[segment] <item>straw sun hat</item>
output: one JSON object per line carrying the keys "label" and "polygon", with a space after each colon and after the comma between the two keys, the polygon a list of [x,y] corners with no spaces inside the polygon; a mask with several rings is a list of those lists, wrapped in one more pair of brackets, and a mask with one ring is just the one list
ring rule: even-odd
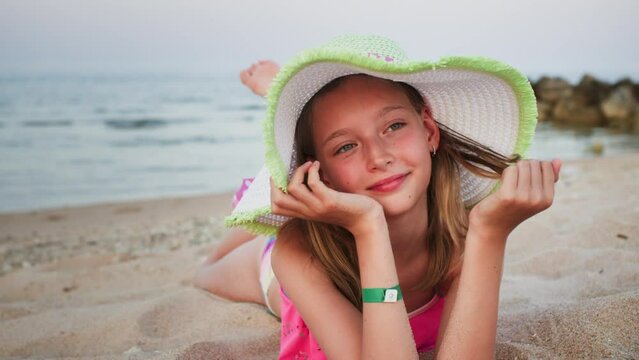
{"label": "straw sun hat", "polygon": [[[422,94],[432,111],[433,119],[503,155],[520,154],[523,158],[533,138],[537,115],[536,102],[532,88],[527,78],[511,66],[491,59],[479,57],[444,57],[435,62],[409,60],[401,48],[391,40],[377,36],[357,36],[350,35],[337,38],[322,46],[302,52],[282,68],[275,78],[269,91],[267,113],[263,126],[266,152],[265,164],[226,221],[227,226],[242,226],[255,233],[272,234],[289,218],[271,214],[269,176],[278,187],[285,190],[290,176],[299,164],[295,164],[294,135],[297,120],[305,103],[319,90],[332,80],[342,76],[361,73],[410,84]],[[497,189],[498,181],[479,177],[460,166],[461,195],[466,207],[471,207]]]}

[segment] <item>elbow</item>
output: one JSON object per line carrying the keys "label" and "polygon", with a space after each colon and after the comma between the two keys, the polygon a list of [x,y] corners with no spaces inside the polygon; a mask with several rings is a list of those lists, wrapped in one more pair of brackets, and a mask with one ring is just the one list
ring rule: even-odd
{"label": "elbow", "polygon": [[193,286],[216,294],[218,289],[222,284],[217,284],[219,279],[215,271],[216,270],[214,265],[207,265],[205,264],[198,269],[195,275],[192,279]]}
{"label": "elbow", "polygon": [[459,348],[451,349],[436,349],[433,354],[432,358],[437,360],[446,359],[476,359],[480,360],[484,359],[488,360],[491,359],[495,359],[495,351],[494,347],[491,349],[475,349],[468,347]]}
{"label": "elbow", "polygon": [[192,283],[194,287],[204,289],[206,289],[206,282],[204,281],[204,277],[201,269],[198,269],[198,270],[195,275],[192,279]]}

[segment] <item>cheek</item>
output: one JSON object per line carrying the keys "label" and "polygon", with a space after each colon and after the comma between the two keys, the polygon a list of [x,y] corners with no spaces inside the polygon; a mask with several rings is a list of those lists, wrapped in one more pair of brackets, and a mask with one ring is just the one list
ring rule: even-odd
{"label": "cheek", "polygon": [[395,148],[406,149],[412,149],[418,152],[428,152],[428,146],[427,139],[419,133],[414,131],[406,132],[401,136],[394,139],[393,145]]}
{"label": "cheek", "polygon": [[345,192],[353,192],[358,181],[358,179],[362,172],[356,170],[354,165],[345,162],[338,164],[332,164],[324,166],[323,177],[329,182],[329,186],[336,191]]}

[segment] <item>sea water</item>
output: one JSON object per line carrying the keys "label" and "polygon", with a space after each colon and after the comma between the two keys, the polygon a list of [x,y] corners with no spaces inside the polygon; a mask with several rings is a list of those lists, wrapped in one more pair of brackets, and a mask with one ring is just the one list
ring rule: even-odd
{"label": "sea water", "polygon": [[[168,74],[8,74],[0,75],[0,213],[105,202],[216,193],[234,190],[243,178],[253,176],[263,164],[263,152],[261,121],[266,110],[265,102],[245,88],[234,73],[228,76]],[[557,158],[569,159],[606,155],[639,150],[639,136],[612,134],[605,129],[558,129],[547,123],[540,123],[528,156],[543,159]],[[593,146],[603,145],[603,155],[592,151]]]}

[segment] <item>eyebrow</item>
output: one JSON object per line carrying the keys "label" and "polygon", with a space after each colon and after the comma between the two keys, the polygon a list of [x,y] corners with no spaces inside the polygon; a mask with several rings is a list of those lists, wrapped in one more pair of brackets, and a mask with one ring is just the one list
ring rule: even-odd
{"label": "eyebrow", "polygon": [[[396,105],[394,106],[388,106],[381,109],[377,112],[376,117],[378,118],[382,117],[388,113],[392,111],[400,109],[404,109],[405,107],[400,105]],[[339,129],[329,135],[323,143],[324,145],[335,138],[345,135],[348,131],[345,129]]]}

